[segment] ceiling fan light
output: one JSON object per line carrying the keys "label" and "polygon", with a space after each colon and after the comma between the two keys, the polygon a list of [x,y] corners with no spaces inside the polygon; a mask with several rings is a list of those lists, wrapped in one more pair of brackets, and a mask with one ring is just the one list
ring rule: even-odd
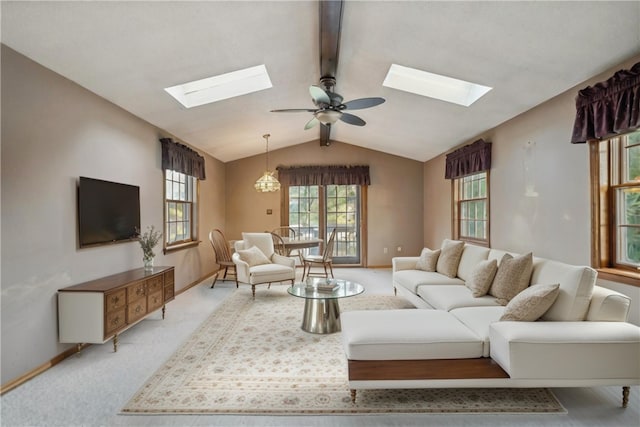
{"label": "ceiling fan light", "polygon": [[333,124],[341,118],[342,112],[329,109],[324,109],[315,112],[314,115],[321,123],[325,125],[329,125]]}

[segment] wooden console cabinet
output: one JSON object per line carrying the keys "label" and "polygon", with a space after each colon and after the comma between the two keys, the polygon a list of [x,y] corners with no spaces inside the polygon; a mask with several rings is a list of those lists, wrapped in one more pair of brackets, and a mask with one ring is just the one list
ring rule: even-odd
{"label": "wooden console cabinet", "polygon": [[132,326],[154,311],[162,308],[162,319],[165,315],[165,304],[174,299],[175,290],[174,283],[174,267],[156,267],[149,273],[142,268],[124,272],[58,290],[58,314],[59,342],[66,343],[104,343],[113,337],[114,352],[117,351],[118,334]]}

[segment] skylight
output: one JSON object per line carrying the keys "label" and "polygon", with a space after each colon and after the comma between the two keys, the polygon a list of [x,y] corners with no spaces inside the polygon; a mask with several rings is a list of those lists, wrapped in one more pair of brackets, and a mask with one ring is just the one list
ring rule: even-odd
{"label": "skylight", "polygon": [[493,88],[449,77],[394,64],[392,64],[386,77],[383,83],[384,86],[420,95],[468,107]]}
{"label": "skylight", "polygon": [[265,64],[231,72],[163,89],[166,91],[185,107],[190,108],[266,89],[271,88],[272,84],[268,75]]}

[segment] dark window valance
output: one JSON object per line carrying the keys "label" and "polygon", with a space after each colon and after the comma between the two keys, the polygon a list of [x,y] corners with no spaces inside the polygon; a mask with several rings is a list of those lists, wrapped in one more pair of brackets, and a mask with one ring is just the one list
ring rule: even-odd
{"label": "dark window valance", "polygon": [[197,152],[186,146],[175,142],[170,138],[161,138],[160,140],[162,147],[162,166],[163,170],[171,170],[195,177],[201,180],[205,180],[205,162],[204,157],[200,156]]}
{"label": "dark window valance", "polygon": [[303,166],[285,167],[281,166],[277,167],[278,173],[278,178],[282,185],[291,186],[326,185],[370,185],[369,166],[327,165],[329,166]]}
{"label": "dark window valance", "polygon": [[471,174],[491,169],[491,143],[480,139],[472,143],[454,151],[454,152],[447,154],[446,158],[445,179],[454,179]]}
{"label": "dark window valance", "polygon": [[630,70],[621,70],[615,73],[612,78],[580,90],[576,99],[576,115],[571,143],[582,143],[595,139],[602,139],[632,131],[640,127],[640,62],[634,65]]}

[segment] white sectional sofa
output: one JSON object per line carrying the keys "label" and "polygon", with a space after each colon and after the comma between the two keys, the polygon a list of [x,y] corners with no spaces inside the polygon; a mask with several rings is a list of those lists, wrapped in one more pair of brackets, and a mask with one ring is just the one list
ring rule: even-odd
{"label": "white sectional sofa", "polygon": [[[623,407],[628,404],[629,385],[640,384],[640,327],[626,322],[631,302],[630,298],[622,294],[596,285],[597,272],[590,267],[570,265],[534,256],[528,286],[560,284],[554,302],[537,321],[500,320],[507,309],[494,295],[475,297],[466,285],[480,262],[495,259],[499,263],[508,252],[465,244],[453,278],[436,271],[426,271],[416,268],[419,257],[397,257],[393,259],[393,285],[397,293],[412,302],[418,309],[379,311],[355,311],[342,313],[342,339],[349,366],[349,382],[354,402],[357,389],[386,388],[509,387],[583,387],[613,385],[623,386]],[[454,242],[445,240],[443,247]]]}

